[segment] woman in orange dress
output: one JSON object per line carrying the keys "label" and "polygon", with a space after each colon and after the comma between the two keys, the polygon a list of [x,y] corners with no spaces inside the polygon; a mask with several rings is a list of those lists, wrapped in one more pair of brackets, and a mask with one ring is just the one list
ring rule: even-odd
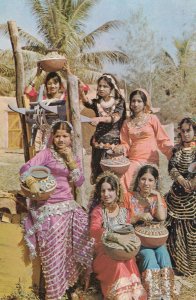
{"label": "woman in orange dress", "polygon": [[[125,201],[124,203],[130,214],[131,218],[131,223],[135,224],[139,221],[151,221],[154,219],[159,222],[165,220],[167,215],[167,209],[165,201],[158,190],[158,184],[159,174],[157,168],[151,165],[144,165],[139,171],[134,184],[133,192],[128,192],[125,196]],[[138,259],[138,264],[142,277],[142,283],[148,294],[148,300],[152,299],[166,299],[168,300],[173,299],[174,293],[174,275],[169,254],[165,245],[153,248],[145,247],[142,245],[139,252]]]}
{"label": "woman in orange dress", "polygon": [[[126,223],[129,221],[129,217],[127,209],[119,205],[122,200],[122,191],[118,177],[110,172],[103,172],[97,179],[91,207],[90,222],[90,234],[95,240],[95,258],[93,264],[93,270],[96,274],[97,278],[100,282],[103,295],[104,295],[104,299],[126,300],[147,300],[145,291],[141,284],[139,272],[134,259],[118,261],[113,259],[105,253],[102,241],[102,234],[109,234],[108,229],[114,225]],[[124,247],[124,248],[132,245],[124,245],[123,241],[119,240],[118,243]]]}
{"label": "woman in orange dress", "polygon": [[150,95],[143,89],[138,88],[130,94],[130,107],[131,115],[128,119],[124,121],[120,134],[121,143],[126,156],[128,157],[131,162],[130,166],[126,173],[122,176],[122,184],[125,190],[128,191],[137,172],[141,166],[147,163],[150,163],[158,165],[159,163],[159,158],[158,149],[169,159],[172,153],[173,144],[165,131],[162,126],[156,115],[152,114],[153,110],[151,106]]}

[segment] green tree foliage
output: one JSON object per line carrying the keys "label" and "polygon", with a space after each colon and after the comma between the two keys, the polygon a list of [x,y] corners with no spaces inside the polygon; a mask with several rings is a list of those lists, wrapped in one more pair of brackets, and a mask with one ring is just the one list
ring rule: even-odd
{"label": "green tree foliage", "polygon": [[[86,27],[85,23],[90,14],[92,7],[95,6],[97,1],[89,0],[29,0],[28,3],[36,19],[37,26],[40,39],[36,38],[23,30],[19,27],[19,34],[23,45],[24,55],[31,57],[31,62],[34,61],[34,67],[36,67],[36,61],[47,53],[48,49],[54,48],[67,57],[73,73],[80,77],[83,81],[92,82],[99,76],[102,71],[103,66],[106,61],[113,63],[117,62],[124,63],[127,61],[127,56],[121,51],[104,49],[100,51],[97,50],[97,42],[101,43],[101,38],[104,33],[119,29],[122,23],[120,21],[114,20],[108,22],[95,29],[89,33],[86,32]],[[0,27],[6,34],[7,31],[6,26],[2,24]],[[33,53],[38,55],[32,60]],[[30,54],[26,53],[30,50]]]}
{"label": "green tree foliage", "polygon": [[125,42],[120,46],[120,50],[126,52],[129,61],[126,67],[123,75],[123,79],[127,82],[128,92],[134,88],[141,87],[146,88],[150,92],[151,92],[153,76],[154,58],[158,52],[157,51],[157,44],[155,35],[153,31],[149,28],[147,20],[144,16],[142,10],[138,11],[130,14],[130,15],[124,26],[125,30],[124,37]]}
{"label": "green tree foliage", "polygon": [[4,96],[7,95],[13,95],[14,86],[15,76],[14,64],[12,54],[10,51],[6,51],[0,50],[0,95]]}
{"label": "green tree foliage", "polygon": [[125,51],[129,57],[129,61],[123,75],[124,80],[126,81],[128,93],[135,88],[142,87],[148,90],[152,97],[153,106],[161,109],[159,117],[163,123],[175,122],[176,123],[185,116],[191,116],[195,114],[196,74],[196,34],[190,34],[185,37],[184,35],[181,40],[174,39],[174,43],[176,50],[176,56],[174,60],[168,52],[161,48],[161,44],[156,37],[156,36],[149,27],[147,20],[143,15],[143,11],[138,11],[137,13],[131,14],[125,26],[125,42],[120,46],[120,50]]}
{"label": "green tree foliage", "polygon": [[193,34],[188,37],[181,40],[174,40],[174,45],[175,43],[177,54],[177,61],[174,61],[170,55],[166,51],[162,51],[155,59],[156,67],[154,71],[153,93],[155,101],[154,102],[161,107],[161,115],[163,120],[167,122],[177,122],[185,116],[191,116],[196,114],[195,105],[196,83],[196,34]]}

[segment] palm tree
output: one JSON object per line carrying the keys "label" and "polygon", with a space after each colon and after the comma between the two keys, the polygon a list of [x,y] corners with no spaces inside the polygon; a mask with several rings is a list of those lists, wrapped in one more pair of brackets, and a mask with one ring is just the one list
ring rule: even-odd
{"label": "palm tree", "polygon": [[12,51],[6,51],[0,50],[0,95],[4,96],[7,95],[11,96],[13,92],[14,88],[15,72],[14,66],[13,55],[11,52]]}
{"label": "palm tree", "polygon": [[195,106],[196,78],[196,34],[192,34],[189,38],[181,40],[174,40],[174,44],[176,48],[177,54],[177,60],[174,60],[171,55],[167,51],[163,51],[157,56],[156,61],[156,67],[154,73],[154,79],[153,86],[154,92],[153,94],[155,98],[155,104],[160,106],[163,118],[168,121],[173,121],[177,122],[183,117],[188,115],[190,116],[196,114]]}
{"label": "palm tree", "polygon": [[[37,21],[38,32],[42,38],[42,41],[41,41],[19,28],[19,34],[25,45],[23,48],[24,52],[30,51],[41,55],[45,55],[49,49],[54,48],[58,49],[59,53],[63,54],[67,57],[73,73],[80,77],[82,80],[90,82],[95,80],[102,70],[105,61],[113,63],[117,62],[124,63],[127,61],[127,56],[121,51],[104,50],[100,51],[96,50],[97,41],[105,33],[118,29],[122,23],[116,20],[110,21],[104,24],[90,33],[85,33],[85,22],[89,15],[92,8],[96,3],[96,1],[92,0],[29,0],[29,4],[33,13],[36,17]],[[7,30],[5,26],[1,25],[0,30]]]}

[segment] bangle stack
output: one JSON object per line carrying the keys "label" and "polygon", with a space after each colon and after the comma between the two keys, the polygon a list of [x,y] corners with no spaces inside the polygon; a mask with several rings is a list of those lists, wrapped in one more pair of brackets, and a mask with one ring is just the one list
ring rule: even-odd
{"label": "bangle stack", "polygon": [[35,178],[32,176],[28,176],[25,181],[26,185],[30,188],[32,184],[36,183],[37,182]]}

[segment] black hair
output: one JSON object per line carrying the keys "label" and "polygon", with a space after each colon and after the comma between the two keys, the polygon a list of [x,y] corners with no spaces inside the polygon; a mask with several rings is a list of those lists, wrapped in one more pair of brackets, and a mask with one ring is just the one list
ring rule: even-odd
{"label": "black hair", "polygon": [[158,189],[158,185],[159,173],[158,171],[154,166],[150,165],[143,165],[145,166],[141,167],[138,173],[134,183],[133,191],[137,191],[138,185],[139,185],[139,181],[142,176],[147,173],[149,173],[154,177],[156,182],[157,182],[157,184],[156,188]]}
{"label": "black hair", "polygon": [[[101,187],[103,183],[107,183],[110,184],[112,190],[117,192],[117,194],[119,189],[118,186],[120,183],[117,182],[113,176],[105,175],[107,176],[102,177],[96,185],[95,188],[95,190],[91,198],[91,202],[89,206],[89,213],[91,213],[94,208],[101,203]],[[117,202],[121,201],[121,199],[122,191],[120,190],[118,195],[116,196],[118,197]]]}
{"label": "black hair", "polygon": [[111,188],[111,190],[116,191],[117,191],[118,187],[118,184],[114,178],[110,176],[106,176],[102,178],[101,179],[97,184],[96,187],[96,193],[99,200],[101,197],[101,187],[103,183],[107,183],[110,184]]}
{"label": "black hair", "polygon": [[129,99],[129,107],[131,111],[131,104],[132,98],[136,95],[140,95],[141,98],[144,104],[145,107],[147,104],[147,98],[146,94],[142,91],[138,90],[135,90],[130,94]]}
{"label": "black hair", "polygon": [[51,73],[48,73],[45,79],[45,86],[47,86],[47,84],[50,79],[54,79],[56,83],[58,82],[61,88],[62,82],[61,78],[58,73],[54,72],[49,72]]}
{"label": "black hair", "polygon": [[195,133],[196,127],[196,123],[194,119],[193,121],[193,119],[189,117],[186,117],[184,118],[180,121],[178,125],[178,129],[181,129],[183,124],[188,124],[190,128],[191,127],[192,127]]}
{"label": "black hair", "polygon": [[[112,80],[113,78],[113,80],[115,83],[118,89],[119,89],[118,81],[117,80],[115,76],[109,73],[104,73],[97,81],[97,86],[101,80],[105,80],[110,87],[112,91],[114,88],[115,92],[115,98],[122,98],[122,96],[115,88],[114,83],[113,85]],[[109,77],[113,77],[111,78]]]}
{"label": "black hair", "polygon": [[64,130],[68,133],[71,134],[72,128],[68,123],[63,121],[60,121],[56,123],[52,126],[52,131],[54,135],[57,131],[58,130]]}

